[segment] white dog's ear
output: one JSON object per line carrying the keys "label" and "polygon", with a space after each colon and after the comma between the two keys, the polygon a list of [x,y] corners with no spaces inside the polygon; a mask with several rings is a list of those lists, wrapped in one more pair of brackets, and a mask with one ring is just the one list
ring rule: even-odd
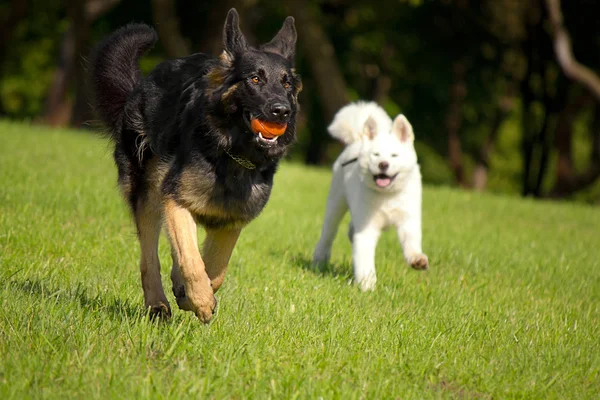
{"label": "white dog's ear", "polygon": [[414,142],[414,134],[412,126],[409,122],[404,115],[400,114],[394,119],[392,130],[394,134],[398,137],[401,142]]}
{"label": "white dog's ear", "polygon": [[363,135],[370,139],[371,141],[377,134],[377,124],[375,120],[370,116],[369,116],[364,125],[363,130]]}

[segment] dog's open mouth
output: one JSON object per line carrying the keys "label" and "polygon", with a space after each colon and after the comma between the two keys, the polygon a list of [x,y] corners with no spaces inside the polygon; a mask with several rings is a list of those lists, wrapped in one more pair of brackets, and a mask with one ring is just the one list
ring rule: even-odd
{"label": "dog's open mouth", "polygon": [[382,189],[387,187],[392,183],[396,176],[397,175],[390,176],[383,173],[379,174],[377,174],[373,176],[374,181],[377,187]]}
{"label": "dog's open mouth", "polygon": [[260,143],[267,144],[274,144],[280,136],[284,134],[287,128],[287,124],[282,124],[261,120],[255,117],[250,112],[244,112],[244,119],[250,131],[256,135]]}

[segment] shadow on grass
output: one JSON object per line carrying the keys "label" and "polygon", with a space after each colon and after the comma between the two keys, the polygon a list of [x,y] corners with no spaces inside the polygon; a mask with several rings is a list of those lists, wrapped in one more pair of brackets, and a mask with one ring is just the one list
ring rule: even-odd
{"label": "shadow on grass", "polygon": [[[345,261],[341,263],[330,263],[318,266],[313,265],[312,259],[301,253],[297,253],[289,258],[292,264],[292,265],[320,276],[330,276],[342,279],[351,279],[353,275],[353,271],[351,262]],[[276,254],[276,256],[281,256],[281,254]]]}
{"label": "shadow on grass", "polygon": [[79,305],[84,310],[93,313],[97,313],[101,312],[105,313],[111,318],[115,320],[120,320],[127,319],[135,321],[146,318],[148,314],[142,307],[135,307],[126,301],[115,298],[110,299],[98,294],[94,296],[90,296],[87,289],[80,284],[76,286],[66,289],[55,286],[41,280],[29,278],[24,280],[11,279],[6,282],[10,287],[28,294],[37,296],[43,299],[51,299],[70,304],[74,303]]}

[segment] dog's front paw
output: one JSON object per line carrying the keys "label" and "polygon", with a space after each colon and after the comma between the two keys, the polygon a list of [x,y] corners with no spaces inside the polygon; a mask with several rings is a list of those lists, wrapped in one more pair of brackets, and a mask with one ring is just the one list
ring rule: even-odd
{"label": "dog's front paw", "polygon": [[183,297],[176,297],[178,305],[182,310],[190,311],[194,312],[199,319],[204,323],[208,323],[212,319],[216,305],[216,299],[214,296],[210,283],[207,284],[193,290],[186,289]]}
{"label": "dog's front paw", "polygon": [[376,286],[376,283],[377,279],[375,275],[370,275],[365,277],[359,278],[356,282],[361,291],[365,292],[368,291],[374,291]]}
{"label": "dog's front paw", "polygon": [[408,260],[411,267],[418,270],[424,270],[428,269],[429,264],[428,263],[428,259],[427,255],[423,254],[418,254],[413,256]]}
{"label": "dog's front paw", "polygon": [[200,302],[192,302],[188,300],[190,308],[203,323],[209,323],[212,318],[214,314],[217,302],[214,296],[211,291],[207,299]]}

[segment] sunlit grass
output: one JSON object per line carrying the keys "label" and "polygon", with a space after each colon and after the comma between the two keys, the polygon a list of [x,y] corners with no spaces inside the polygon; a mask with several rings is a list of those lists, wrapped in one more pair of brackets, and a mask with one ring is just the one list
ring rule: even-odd
{"label": "sunlit grass", "polygon": [[429,187],[424,192],[424,249],[432,260],[429,272],[412,271],[404,263],[393,232],[385,232],[377,250],[378,289],[372,293],[362,293],[348,283],[351,276],[350,246],[342,228],[333,251],[332,268],[321,275],[307,268],[319,234],[330,177],[329,171],[287,164],[278,173],[272,199],[260,217],[245,230],[234,253],[225,284],[218,294],[218,313],[213,323],[204,327],[193,315],[178,310],[170,291],[168,246],[163,238],[160,246],[164,284],[175,313],[169,323],[150,322],[145,316],[137,266],[139,251],[130,217],[116,187],[116,173],[107,142],[85,133],[53,130],[3,122],[0,131],[0,399],[21,398],[363,398],[596,398],[600,390],[600,210],[585,205],[546,203]]}

